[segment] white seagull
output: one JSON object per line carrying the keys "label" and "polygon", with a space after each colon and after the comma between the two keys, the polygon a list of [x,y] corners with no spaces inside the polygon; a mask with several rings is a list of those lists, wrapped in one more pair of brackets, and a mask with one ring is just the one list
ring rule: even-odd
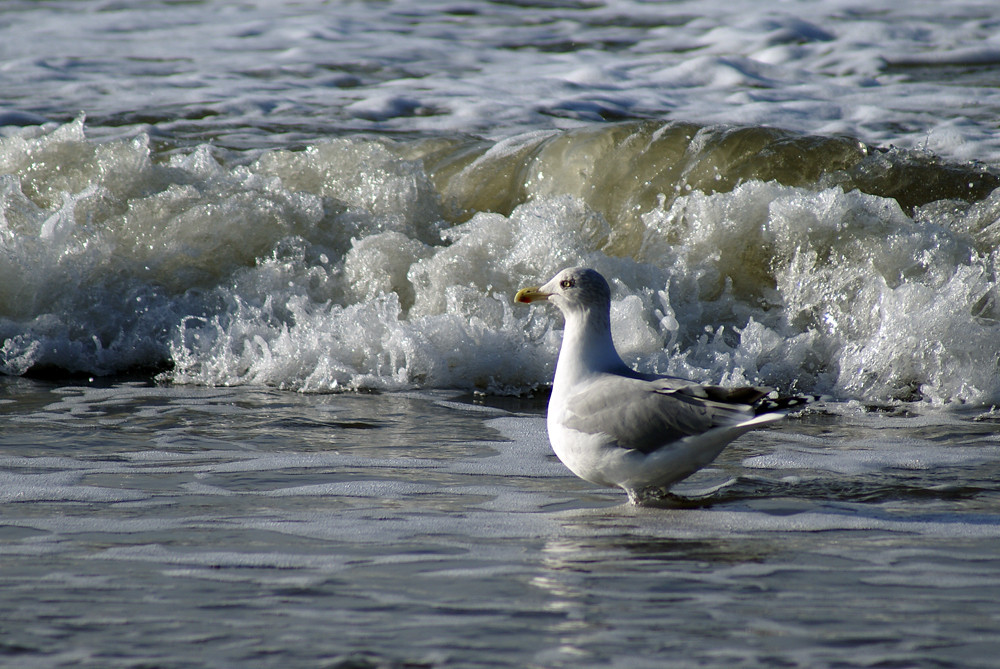
{"label": "white seagull", "polygon": [[642,374],[625,365],[614,347],[610,325],[610,289],[604,277],[590,268],[566,268],[541,287],[522,288],[514,298],[519,304],[545,300],[558,306],[566,320],[547,412],[547,428],[553,451],[574,474],[595,484],[623,488],[634,505],[662,498],[670,486],[711,463],[729,443],[746,432],[782,418],[790,410],[808,403],[807,397],[775,398],[770,389],[758,387],[727,388],[697,384],[683,379]]}

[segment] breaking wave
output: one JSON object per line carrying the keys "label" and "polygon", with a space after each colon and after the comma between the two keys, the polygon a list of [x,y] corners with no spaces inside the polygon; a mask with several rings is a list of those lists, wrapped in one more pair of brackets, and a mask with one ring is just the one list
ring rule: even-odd
{"label": "breaking wave", "polygon": [[14,376],[52,371],[105,375],[151,369],[170,382],[216,385],[259,384],[309,391],[361,388],[456,387],[506,393],[526,392],[550,381],[562,323],[555,309],[515,306],[510,299],[519,286],[539,283],[567,265],[587,264],[607,275],[612,283],[614,335],[624,357],[641,369],[724,383],[759,383],[862,400],[987,404],[1000,401],[996,262],[1000,227],[1000,177],[984,166],[946,162],[923,152],[877,149],[847,138],[806,136],[765,128],[634,122],[555,132],[541,131],[494,142],[461,135],[398,142],[374,135],[334,139],[300,150],[228,151],[205,144],[186,149],[159,149],[144,135],[101,143],[87,138],[83,118],[68,124],[28,127],[0,140],[0,371]]}

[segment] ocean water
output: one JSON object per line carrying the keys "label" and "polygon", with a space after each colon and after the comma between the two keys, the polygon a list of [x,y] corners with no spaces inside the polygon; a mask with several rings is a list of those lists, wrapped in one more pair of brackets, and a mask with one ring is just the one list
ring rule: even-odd
{"label": "ocean water", "polygon": [[540,408],[525,400],[483,403],[452,392],[304,394],[259,387],[158,386],[140,382],[76,385],[7,378],[2,392],[0,571],[0,651],[7,667],[389,667],[992,666],[998,643],[1000,453],[995,424],[965,416],[812,413],[740,440],[676,491],[696,500],[667,510],[633,507],[617,492],[596,489],[568,473],[549,451]]}
{"label": "ocean water", "polygon": [[[1000,46],[996,10],[987,2],[577,2],[168,2],[11,0],[0,18],[0,664],[26,667],[323,666],[336,667],[993,666],[999,641],[1000,310],[997,271],[1000,236]],[[576,263],[592,266],[610,278],[615,341],[625,360],[640,369],[730,385],[752,383],[829,398],[814,409],[740,439],[711,467],[681,485],[673,508],[643,509],[571,476],[547,448],[543,409],[563,326],[556,309],[512,304],[513,293]]]}

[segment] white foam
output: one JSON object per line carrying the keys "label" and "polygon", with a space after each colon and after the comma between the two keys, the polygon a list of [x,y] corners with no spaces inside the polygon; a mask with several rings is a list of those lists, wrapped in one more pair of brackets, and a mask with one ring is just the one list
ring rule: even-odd
{"label": "white foam", "polygon": [[[997,61],[996,35],[982,27],[990,9],[975,0],[902,4],[881,0],[860,11],[850,0],[823,0],[802,8],[751,2],[682,2],[663,7],[633,0],[597,5],[482,6],[456,20],[451,3],[399,0],[388,13],[380,5],[288,6],[257,2],[234,13],[189,3],[161,6],[119,4],[111,11],[78,12],[60,5],[23,6],[9,12],[0,36],[14,55],[4,70],[8,104],[14,105],[0,120],[24,124],[45,115],[83,109],[97,117],[117,120],[127,110],[144,111],[165,129],[193,127],[201,131],[221,122],[252,132],[259,124],[315,137],[334,128],[480,133],[503,138],[524,130],[572,126],[622,113],[702,122],[757,123],[809,132],[846,132],[873,143],[931,147],[953,157],[996,161],[1000,147],[990,121],[1000,103],[996,87],[978,83],[974,71]],[[955,68],[938,74],[911,76],[914,67]],[[198,68],[174,57],[188,53]],[[186,118],[171,119],[176,110],[187,110]]]}
{"label": "white foam", "polygon": [[[683,179],[661,184],[680,189],[653,199],[657,185],[632,183],[631,169],[651,170],[639,142],[660,141],[684,128],[666,126],[661,137],[615,125],[552,136],[535,133],[481,153],[458,172],[431,172],[414,156],[427,146],[357,138],[325,142],[300,152],[272,151],[247,164],[217,160],[208,144],[172,154],[167,164],[152,159],[147,137],[103,143],[88,140],[81,121],[0,140],[0,156],[20,171],[0,190],[7,252],[0,260],[0,366],[11,375],[44,365],[103,374],[170,362],[173,382],[220,386],[254,384],[309,391],[367,387],[398,390],[434,386],[518,393],[550,381],[562,325],[556,310],[512,304],[516,289],[542,282],[566,265],[587,264],[608,276],[613,288],[614,335],[625,358],[643,369],[721,383],[759,383],[871,401],[923,399],[938,406],[1000,402],[1000,379],[992,346],[1000,327],[994,254],[996,195],[969,207],[937,202],[907,214],[895,200],[835,187],[796,187],[747,180],[726,193],[682,189]],[[447,219],[442,199],[473,191],[482,175],[506,176],[513,155],[521,160],[523,201],[509,200],[510,213],[478,212],[460,224]],[[709,151],[714,135],[708,131],[676,139],[691,152]]]}
{"label": "white foam", "polygon": [[[745,183],[728,194],[692,194],[678,199],[669,209],[655,210],[644,216],[647,237],[638,259],[673,267],[670,293],[672,310],[685,316],[681,322],[719,323],[725,321],[725,310],[743,310],[748,305],[731,299],[743,291],[757,292],[764,304],[772,303],[782,309],[750,309],[737,346],[728,346],[718,333],[684,352],[688,359],[722,365],[713,371],[739,381],[756,379],[779,384],[798,379],[805,387],[832,391],[843,396],[878,398],[905,397],[916,388],[934,403],[961,401],[988,403],[998,392],[995,364],[978,356],[997,337],[997,325],[988,305],[997,287],[991,276],[993,257],[979,253],[970,238],[944,228],[938,218],[912,219],[901,212],[895,201],[855,192],[802,190],[769,183]],[[765,247],[776,292],[771,294],[752,273],[741,271],[754,266],[744,261],[746,245]],[[722,290],[721,300],[704,300],[706,290]],[[669,242],[679,234],[687,241],[681,246]],[[656,309],[650,294],[646,309]],[[731,285],[719,285],[724,276]]]}

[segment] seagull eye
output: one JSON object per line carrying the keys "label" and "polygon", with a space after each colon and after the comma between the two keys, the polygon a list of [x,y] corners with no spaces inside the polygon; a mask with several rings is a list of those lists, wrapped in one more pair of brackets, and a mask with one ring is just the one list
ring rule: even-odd
{"label": "seagull eye", "polygon": [[575,286],[575,281],[572,279],[565,279],[560,282],[560,287],[564,289],[568,289]]}

